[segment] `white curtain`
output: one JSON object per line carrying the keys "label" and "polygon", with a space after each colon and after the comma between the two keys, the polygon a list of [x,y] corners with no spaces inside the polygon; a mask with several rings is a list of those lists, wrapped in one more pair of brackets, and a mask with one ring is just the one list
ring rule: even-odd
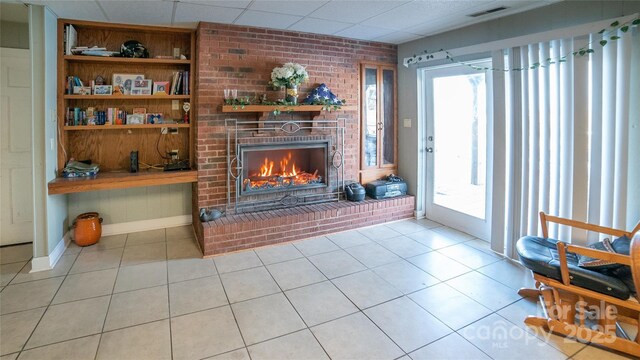
{"label": "white curtain", "polygon": [[[494,63],[505,63],[507,68],[536,68],[522,71],[510,71],[504,75],[504,130],[498,126],[494,136],[502,135],[506,156],[493,158],[505,162],[500,166],[494,166],[495,176],[504,177],[505,202],[493,207],[492,249],[515,258],[515,242],[523,235],[541,235],[538,212],[543,211],[550,214],[622,229],[632,229],[640,218],[640,107],[640,35],[637,27],[631,27],[628,32],[617,31],[620,39],[613,41],[607,36],[608,43],[604,46],[599,45],[604,35],[595,34],[532,44],[494,52]],[[599,239],[597,234],[587,234],[564,227],[550,226],[550,237],[584,245]],[[588,44],[594,49],[594,53],[574,57],[572,53]],[[547,66],[535,67],[550,59],[557,59],[568,54],[566,60]],[[502,73],[495,78],[502,79]]]}

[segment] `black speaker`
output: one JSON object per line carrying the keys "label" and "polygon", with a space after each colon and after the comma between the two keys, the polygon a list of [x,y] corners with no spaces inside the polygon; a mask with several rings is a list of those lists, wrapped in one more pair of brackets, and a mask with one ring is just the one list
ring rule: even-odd
{"label": "black speaker", "polygon": [[135,173],[138,172],[139,168],[138,161],[138,151],[131,151],[130,156],[130,171],[131,173]]}

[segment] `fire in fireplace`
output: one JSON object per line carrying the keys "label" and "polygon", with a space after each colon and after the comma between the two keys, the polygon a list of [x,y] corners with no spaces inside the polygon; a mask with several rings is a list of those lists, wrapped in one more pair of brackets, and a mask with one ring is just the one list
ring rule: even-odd
{"label": "fire in fireplace", "polygon": [[310,143],[300,143],[248,145],[241,145],[242,172],[241,187],[241,195],[251,195],[261,192],[267,192],[284,191],[315,187],[326,186],[327,152],[328,142],[314,142]]}

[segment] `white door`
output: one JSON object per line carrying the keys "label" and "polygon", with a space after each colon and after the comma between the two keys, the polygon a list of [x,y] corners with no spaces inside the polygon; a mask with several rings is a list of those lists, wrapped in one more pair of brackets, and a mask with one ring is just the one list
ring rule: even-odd
{"label": "white door", "polygon": [[[425,88],[425,107],[427,145],[426,154],[427,168],[426,189],[426,216],[430,219],[485,240],[489,240],[490,228],[491,176],[490,162],[491,156],[491,139],[488,132],[491,125],[491,77],[484,71],[479,71],[463,65],[453,65],[422,70],[422,77]],[[491,67],[490,59],[473,64],[478,67]]]}
{"label": "white door", "polygon": [[1,151],[0,164],[0,245],[6,245],[33,241],[33,206],[32,143],[31,106],[31,75],[29,50],[18,49],[0,48],[0,147]]}

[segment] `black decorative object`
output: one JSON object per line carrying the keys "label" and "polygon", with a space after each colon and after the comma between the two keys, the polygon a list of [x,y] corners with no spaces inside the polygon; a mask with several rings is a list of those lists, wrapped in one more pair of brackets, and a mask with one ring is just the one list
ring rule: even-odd
{"label": "black decorative object", "polygon": [[200,211],[200,220],[203,222],[207,222],[215,220],[223,216],[224,216],[225,212],[217,209],[211,209],[201,208]]}
{"label": "black decorative object", "polygon": [[362,185],[356,182],[346,185],[345,190],[347,200],[354,202],[359,202],[364,200],[365,198],[365,193],[366,195],[365,189]]}
{"label": "black decorative object", "polygon": [[149,53],[145,46],[136,40],[129,40],[121,45],[121,56],[129,58],[149,58]]}

